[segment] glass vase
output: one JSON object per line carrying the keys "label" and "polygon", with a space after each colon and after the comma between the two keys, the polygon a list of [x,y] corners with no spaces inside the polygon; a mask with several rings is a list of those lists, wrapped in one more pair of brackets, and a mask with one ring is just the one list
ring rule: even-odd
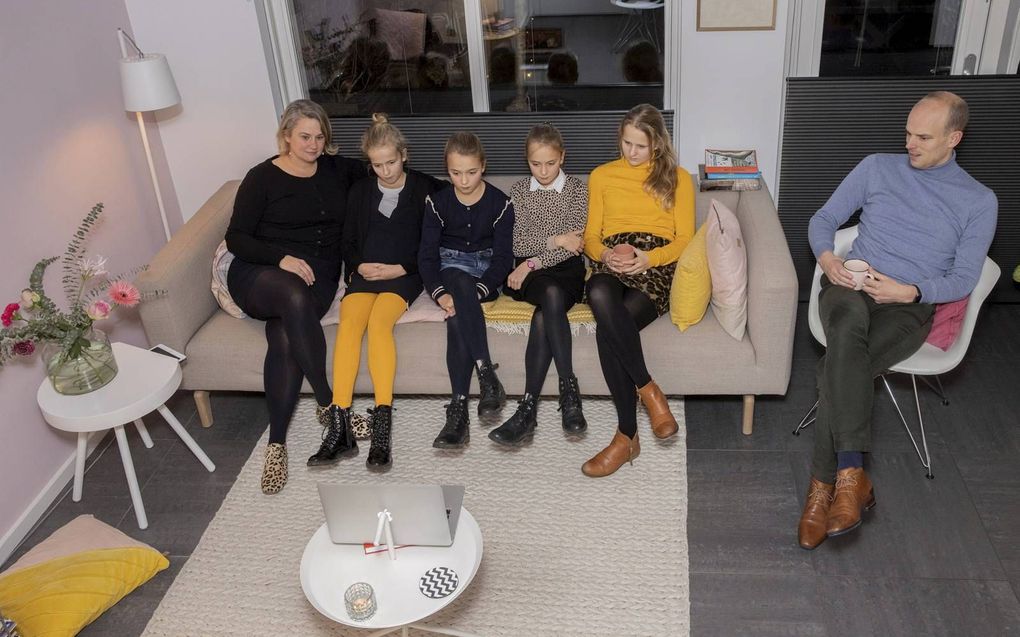
{"label": "glass vase", "polygon": [[66,395],[77,395],[94,391],[109,383],[117,375],[118,369],[109,338],[103,331],[93,327],[84,331],[74,345],[68,348],[61,347],[61,343],[47,343],[43,352],[48,377],[57,392]]}

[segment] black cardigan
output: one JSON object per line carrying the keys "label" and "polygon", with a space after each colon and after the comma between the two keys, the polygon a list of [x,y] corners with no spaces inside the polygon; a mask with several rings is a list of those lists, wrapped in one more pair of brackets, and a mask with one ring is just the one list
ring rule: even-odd
{"label": "black cardigan", "polygon": [[277,265],[287,254],[302,258],[309,257],[336,262],[338,271],[341,255],[341,242],[346,213],[346,200],[351,183],[366,175],[366,165],[362,162],[337,155],[319,156],[316,174],[306,178],[290,175],[271,163],[275,156],[255,166],[248,172],[237,191],[232,216],[225,236],[228,249],[238,257],[252,264]]}
{"label": "black cardigan", "polygon": [[[429,195],[449,186],[448,182],[439,180],[418,171],[407,169],[405,184],[399,195],[396,207],[390,217],[394,219],[402,218],[404,223],[391,225],[395,232],[388,237],[389,241],[397,243],[398,253],[404,255],[399,263],[409,275],[418,273],[418,251],[420,242],[424,201]],[[362,250],[368,239],[370,215],[377,214],[382,197],[376,177],[359,181],[351,187],[347,200],[347,217],[345,223],[342,249],[345,268],[344,280],[350,284],[353,276],[362,262]]]}

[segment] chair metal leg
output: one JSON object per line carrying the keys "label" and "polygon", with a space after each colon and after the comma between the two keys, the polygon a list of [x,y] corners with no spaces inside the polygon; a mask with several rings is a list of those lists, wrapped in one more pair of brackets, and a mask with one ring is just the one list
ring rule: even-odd
{"label": "chair metal leg", "polygon": [[942,402],[943,406],[949,406],[949,401],[948,396],[945,392],[941,383],[940,376],[934,376],[937,387],[929,380],[927,376],[922,376],[921,379],[931,389],[936,393]]}
{"label": "chair metal leg", "polygon": [[819,402],[817,399],[814,404],[804,416],[796,428],[792,433],[792,435],[799,436],[801,430],[809,426],[817,419],[812,416],[818,408]]}
{"label": "chair metal leg", "polygon": [[929,450],[927,445],[921,409],[917,387],[916,375],[910,374],[912,383],[920,431],[921,447],[919,447],[915,438],[896,400],[890,385],[884,373],[881,377],[886,389],[907,432],[923,467],[926,469],[926,476],[929,480],[934,478],[931,468],[931,459]]}

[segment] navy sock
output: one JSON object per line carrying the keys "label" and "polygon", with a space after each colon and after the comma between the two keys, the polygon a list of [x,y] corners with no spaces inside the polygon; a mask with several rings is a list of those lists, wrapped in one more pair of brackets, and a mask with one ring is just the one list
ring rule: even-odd
{"label": "navy sock", "polygon": [[837,459],[838,465],[837,470],[840,470],[848,468],[861,468],[863,465],[863,452],[857,451],[845,451],[843,452],[837,452]]}

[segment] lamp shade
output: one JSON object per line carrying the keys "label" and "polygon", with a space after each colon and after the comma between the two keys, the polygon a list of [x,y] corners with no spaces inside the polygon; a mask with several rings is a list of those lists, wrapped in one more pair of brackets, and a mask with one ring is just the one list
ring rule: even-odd
{"label": "lamp shade", "polygon": [[142,112],[157,110],[179,104],[181,99],[166,57],[161,54],[146,54],[138,57],[122,58],[120,62],[120,70],[125,110]]}

